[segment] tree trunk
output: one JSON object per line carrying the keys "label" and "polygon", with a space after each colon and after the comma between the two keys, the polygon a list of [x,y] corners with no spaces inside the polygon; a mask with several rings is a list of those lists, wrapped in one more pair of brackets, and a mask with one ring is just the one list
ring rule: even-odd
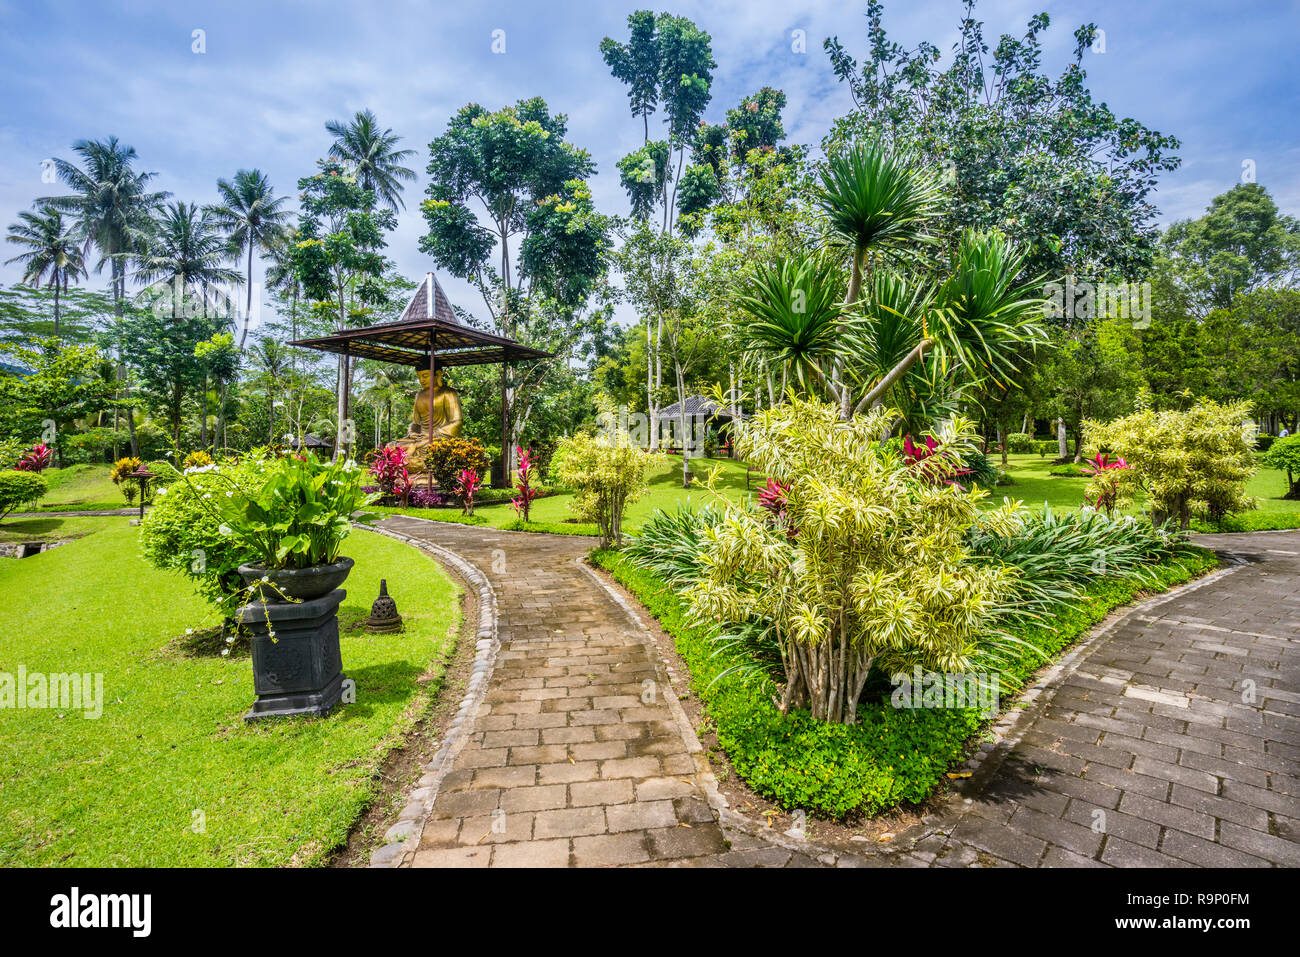
{"label": "tree trunk", "polygon": [[1066,426],[1062,417],[1058,416],[1057,425],[1058,457],[1063,460],[1068,457],[1068,443]]}
{"label": "tree trunk", "polygon": [[691,450],[694,439],[693,431],[688,431],[688,418],[683,370],[678,362],[674,358],[675,373],[679,404],[679,420],[682,438],[682,489],[690,489],[691,479],[689,462]]}
{"label": "tree trunk", "polygon": [[1006,434],[1003,426],[999,424],[997,427],[997,440],[1001,449],[1001,463],[1004,467],[1008,465],[1008,454]]}

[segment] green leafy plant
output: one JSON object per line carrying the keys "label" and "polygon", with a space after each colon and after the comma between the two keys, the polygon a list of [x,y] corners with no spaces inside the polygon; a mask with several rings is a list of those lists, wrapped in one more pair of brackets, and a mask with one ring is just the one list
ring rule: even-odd
{"label": "green leafy plant", "polygon": [[480,440],[444,437],[433,440],[422,453],[407,462],[408,468],[423,468],[429,471],[441,489],[447,492],[453,492],[460,474],[466,470],[472,470],[484,476],[490,468],[490,461]]}
{"label": "green leafy plant", "polygon": [[626,444],[614,445],[588,434],[583,433],[560,440],[551,463],[552,474],[563,484],[577,493],[570,507],[584,520],[594,522],[598,527],[603,547],[621,543],[623,511],[626,505],[637,500],[645,487],[650,458],[646,452]]}
{"label": "green leafy plant", "polygon": [[1284,497],[1288,499],[1300,499],[1300,434],[1276,439],[1262,457],[1263,464],[1286,473],[1287,481],[1287,491]]}
{"label": "green leafy plant", "polygon": [[214,465],[184,472],[181,480],[190,482],[194,473],[214,475],[222,488],[201,495],[221,521],[219,530],[255,557],[257,563],[268,569],[299,569],[336,562],[342,542],[350,532],[354,515],[361,521],[371,516],[360,512],[379,497],[364,491],[365,471],[352,461],[321,462],[311,452],[268,459],[255,475],[245,474],[244,481]]}
{"label": "green leafy plant", "polygon": [[[906,463],[877,444],[895,412],[881,409],[843,422],[835,406],[795,397],[737,427],[737,448],[747,461],[785,486],[784,521],[772,523],[766,510],[728,503],[721,522],[708,531],[701,573],[687,596],[696,622],[771,622],[786,680],[780,692],[781,711],[807,709],[815,720],[849,724],[856,722],[858,699],[874,665],[886,672],[914,667],[957,672],[966,667],[1006,588],[1009,575],[1002,569],[968,561],[964,538],[977,516],[982,491],[964,492],[955,485],[922,481]],[[972,440],[968,423],[959,421],[944,444],[958,449]],[[984,522],[1011,521],[1008,508],[982,513]]]}
{"label": "green leafy plant", "polygon": [[17,470],[0,471],[0,520],[19,507],[38,501],[47,492],[47,484],[45,478],[37,472]]}
{"label": "green leafy plant", "polygon": [[1029,454],[1036,450],[1037,444],[1032,435],[1025,433],[1008,433],[1005,438],[1008,452],[1015,454]]}
{"label": "green leafy plant", "polygon": [[1108,423],[1085,422],[1086,443],[1090,449],[1104,448],[1126,460],[1132,468],[1120,471],[1120,488],[1130,492],[1140,487],[1148,493],[1155,523],[1174,521],[1182,531],[1189,528],[1193,510],[1203,510],[1215,521],[1228,514],[1255,508],[1257,503],[1245,494],[1246,483],[1257,469],[1248,436],[1249,402],[1223,404],[1203,399],[1185,411],[1144,409]]}

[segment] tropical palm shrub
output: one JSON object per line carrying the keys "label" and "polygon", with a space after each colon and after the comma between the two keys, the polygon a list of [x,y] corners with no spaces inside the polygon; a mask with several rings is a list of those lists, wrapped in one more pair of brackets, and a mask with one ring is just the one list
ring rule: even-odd
{"label": "tropical palm shrub", "polygon": [[676,587],[692,586],[700,574],[707,531],[719,523],[722,517],[719,510],[710,505],[694,508],[679,501],[673,511],[659,510],[643,523],[635,535],[628,534],[623,550],[634,563],[653,572],[660,578]]}
{"label": "tropical palm shrub", "polygon": [[570,506],[582,519],[597,525],[603,547],[621,543],[623,514],[626,505],[636,501],[645,489],[646,473],[650,463],[650,454],[626,444],[613,444],[584,432],[561,439],[551,461],[552,474],[563,485],[574,490],[576,494]]}
{"label": "tropical palm shrub", "polygon": [[[967,665],[1009,582],[1005,569],[969,561],[964,538],[976,520],[982,492],[967,493],[950,484],[921,481],[907,463],[877,442],[894,411],[879,409],[844,422],[834,405],[793,397],[789,403],[764,411],[737,430],[737,448],[745,459],[786,486],[784,522],[773,522],[769,511],[748,504],[726,504],[720,523],[707,530],[700,575],[687,596],[695,621],[769,625],[779,651],[785,683],[781,693],[781,710],[806,709],[820,722],[854,723],[859,696],[874,665],[890,673],[918,666],[943,671],[960,671]],[[985,523],[1009,519],[1009,513],[1001,509],[983,514]],[[966,430],[950,440],[956,445],[970,441]]]}
{"label": "tropical palm shrub", "polygon": [[974,560],[1012,569],[1012,578],[1005,602],[997,611],[1001,622],[1040,617],[1054,605],[1075,599],[1081,588],[1100,576],[1142,580],[1152,567],[1171,558],[1178,546],[1168,533],[1146,521],[1129,516],[1113,517],[1094,510],[1055,512],[1046,505],[1039,513],[1017,510],[1012,522],[999,521],[990,526],[978,521],[972,528],[967,543]]}
{"label": "tropical palm shrub", "polygon": [[1189,409],[1157,411],[1147,408],[1105,424],[1089,420],[1084,427],[1086,445],[1093,450],[1104,448],[1125,460],[1132,468],[1121,470],[1118,481],[1123,494],[1145,489],[1149,497],[1155,524],[1174,521],[1182,531],[1189,529],[1193,511],[1203,511],[1216,521],[1231,513],[1255,508],[1257,503],[1245,494],[1246,484],[1257,469],[1248,432],[1249,402],[1224,404],[1202,399]]}

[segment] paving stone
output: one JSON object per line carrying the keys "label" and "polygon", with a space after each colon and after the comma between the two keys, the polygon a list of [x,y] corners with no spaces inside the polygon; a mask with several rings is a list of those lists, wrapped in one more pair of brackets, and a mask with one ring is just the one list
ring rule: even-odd
{"label": "paving stone", "polygon": [[669,827],[679,823],[672,801],[639,801],[635,803],[608,806],[605,810],[608,831],[612,833],[635,830]]}
{"label": "paving stone", "polygon": [[605,781],[578,782],[569,785],[569,799],[572,806],[611,805],[627,803],[637,798],[632,781],[628,779]]}
{"label": "paving stone", "polygon": [[569,842],[566,838],[565,839],[540,840],[517,843],[498,844],[492,849],[491,866],[496,867],[534,868],[539,867],[567,867],[569,863]]}
{"label": "paving stone", "polygon": [[589,807],[544,811],[538,812],[535,818],[534,833],[538,839],[553,837],[570,837],[602,833],[606,831],[605,810],[602,806]]}
{"label": "paving stone", "polygon": [[601,867],[639,863],[649,860],[648,839],[642,831],[616,834],[576,837],[572,840],[574,863],[580,867]]}

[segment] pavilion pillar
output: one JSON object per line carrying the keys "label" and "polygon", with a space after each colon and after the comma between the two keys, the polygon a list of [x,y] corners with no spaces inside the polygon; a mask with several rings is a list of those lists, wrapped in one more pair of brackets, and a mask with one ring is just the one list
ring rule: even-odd
{"label": "pavilion pillar", "polygon": [[[340,355],[339,370],[340,381],[337,412],[338,420],[334,453],[335,460],[345,455],[348,442],[348,418],[350,410],[350,355],[346,350]],[[301,445],[302,439],[300,435],[299,440]]]}
{"label": "pavilion pillar", "polygon": [[436,328],[429,331],[429,386],[430,392],[428,406],[426,430],[426,449],[424,465],[426,476],[426,489],[432,495],[432,475],[429,465],[428,445],[433,441],[433,430],[434,412],[432,402],[432,397],[435,377],[437,373],[436,352]]}
{"label": "pavilion pillar", "polygon": [[508,420],[508,405],[507,398],[509,361],[503,358],[501,377],[501,451],[493,484],[495,488],[504,489],[511,487],[510,463],[511,459],[510,448],[510,424]]}

